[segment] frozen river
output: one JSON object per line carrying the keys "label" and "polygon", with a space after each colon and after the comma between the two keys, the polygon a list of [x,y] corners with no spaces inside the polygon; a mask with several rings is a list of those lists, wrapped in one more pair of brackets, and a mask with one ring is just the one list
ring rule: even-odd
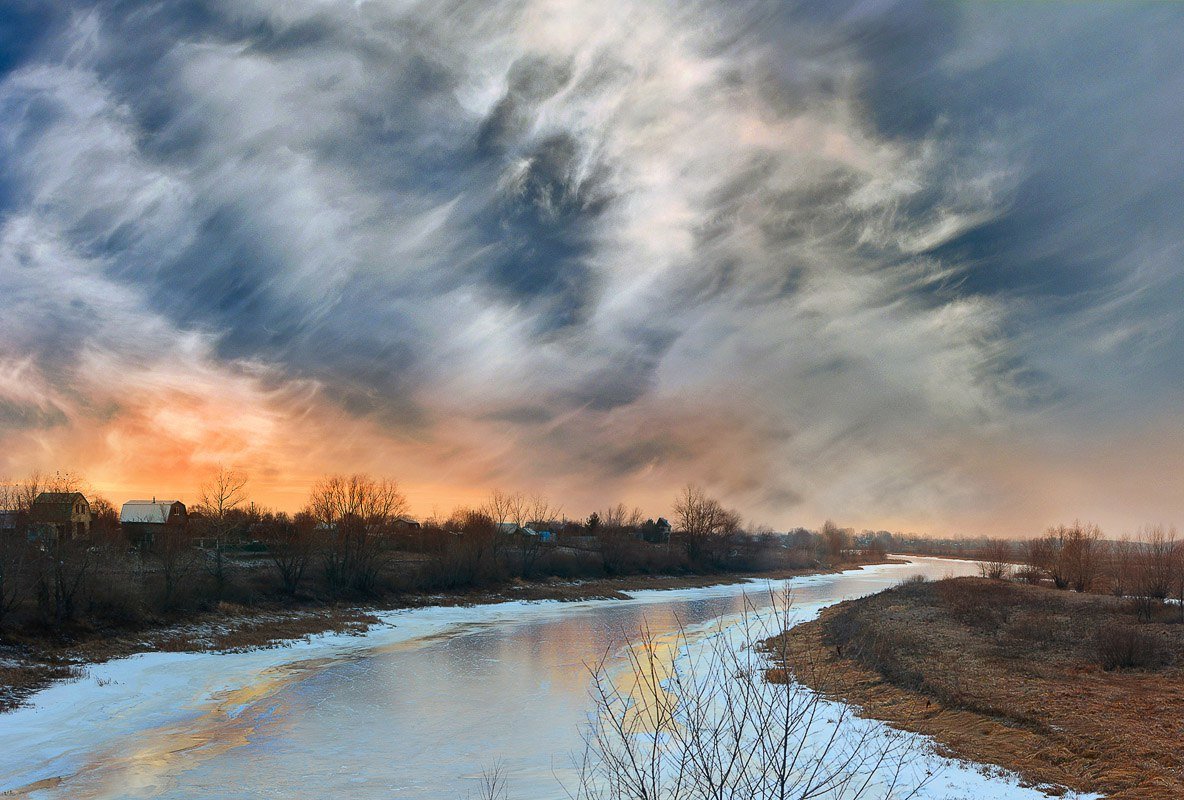
{"label": "frozen river", "polygon": [[[481,769],[500,763],[508,776],[511,799],[560,798],[590,710],[588,665],[609,654],[608,669],[620,668],[624,641],[644,624],[657,635],[686,628],[692,649],[709,632],[737,621],[746,604],[764,609],[771,601],[766,583],[700,589],[638,592],[633,600],[568,603],[513,603],[465,608],[429,608],[383,614],[384,624],[364,636],[328,636],[274,650],[225,654],[152,654],[96,666],[82,681],[55,686],[37,695],[31,706],[0,717],[0,796],[40,798],[263,798],[458,799],[475,796]],[[975,572],[973,563],[918,558],[908,565],[888,565],[791,581],[795,615],[804,620],[834,602],[875,592],[919,572],[934,578]],[[920,796],[934,798],[1039,798],[1007,777],[988,777],[972,766],[933,761],[939,773]]]}

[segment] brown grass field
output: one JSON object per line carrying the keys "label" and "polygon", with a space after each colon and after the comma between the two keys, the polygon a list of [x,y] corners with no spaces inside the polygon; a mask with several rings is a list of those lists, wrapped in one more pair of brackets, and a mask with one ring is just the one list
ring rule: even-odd
{"label": "brown grass field", "polygon": [[[1145,621],[1128,602],[1113,598],[975,578],[960,578],[930,583],[908,583],[880,594],[825,609],[820,618],[765,642],[772,656],[783,661],[799,680],[829,695],[860,707],[864,715],[933,737],[946,755],[1009,768],[1031,785],[1053,784],[1084,792],[1100,792],[1115,800],[1177,800],[1184,797],[1184,628],[1178,609],[1166,605]],[[785,667],[770,669],[769,680],[785,680]]]}

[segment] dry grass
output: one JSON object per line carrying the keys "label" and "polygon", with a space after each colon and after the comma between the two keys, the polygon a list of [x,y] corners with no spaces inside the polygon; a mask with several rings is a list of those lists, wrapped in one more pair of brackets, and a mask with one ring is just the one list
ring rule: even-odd
{"label": "dry grass", "polygon": [[[1042,588],[969,578],[906,586],[827,609],[820,618],[768,643],[792,665],[807,663],[812,668],[794,670],[801,681],[861,707],[865,714],[935,738],[951,755],[1010,768],[1034,785],[1057,784],[1081,791],[1102,792],[1117,800],[1155,800],[1184,797],[1184,625],[1168,621],[1139,624],[1132,609],[1113,598],[1079,595]],[[1098,663],[1108,630],[1134,631],[1156,654],[1148,669],[1106,670]],[[769,678],[785,680],[784,672],[773,672]]]}

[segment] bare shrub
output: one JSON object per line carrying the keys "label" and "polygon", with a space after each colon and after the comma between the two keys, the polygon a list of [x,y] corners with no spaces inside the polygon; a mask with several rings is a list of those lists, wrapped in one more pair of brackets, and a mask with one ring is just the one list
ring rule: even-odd
{"label": "bare shrub", "polygon": [[609,676],[603,665],[595,671],[592,692],[596,715],[588,730],[578,786],[569,794],[578,800],[666,800],[800,798],[909,798],[927,781],[927,773],[906,774],[919,754],[907,736],[855,720],[849,707],[831,704],[791,679],[800,666],[780,652],[773,666],[791,681],[780,685],[765,680],[768,658],[747,645],[756,638],[751,620],[742,625],[742,642],[720,630],[695,649],[683,631],[672,650],[688,653],[684,660],[672,663],[662,655],[671,649],[644,631],[628,649],[628,668],[624,676]]}
{"label": "bare shrub", "polygon": [[1015,570],[1014,577],[1018,580],[1031,585],[1036,585],[1040,583],[1043,578],[1043,574],[1037,569],[1027,566],[1023,566]]}
{"label": "bare shrub", "polygon": [[284,592],[290,596],[296,596],[299,592],[313,557],[315,541],[315,521],[308,513],[300,513],[293,520],[283,513],[264,519],[258,535],[266,547],[268,555],[278,574]]}
{"label": "bare shrub", "polygon": [[833,565],[843,560],[845,552],[851,547],[852,530],[841,528],[831,520],[826,520],[820,530],[821,544],[825,559]]}
{"label": "bare shrub", "polygon": [[1106,670],[1152,668],[1164,666],[1168,660],[1168,654],[1161,641],[1152,634],[1136,627],[1119,623],[1107,623],[1100,626],[1095,635],[1095,650],[1094,655],[1096,662]]}
{"label": "bare shrub", "polygon": [[1102,573],[1102,560],[1101,531],[1096,524],[1076,522],[1069,526],[1061,525],[1050,528],[1043,540],[1029,545],[1028,558],[1039,563],[1058,589],[1073,589],[1079,592],[1088,592],[1094,587]]}
{"label": "bare shrub", "polygon": [[1164,526],[1151,526],[1143,530],[1140,541],[1139,563],[1136,573],[1136,591],[1141,596],[1162,600],[1170,596],[1173,591],[1179,569],[1179,550],[1176,544],[1176,531],[1172,529],[1165,530]]}
{"label": "bare shrub", "polygon": [[1009,578],[1013,570],[1012,561],[1014,557],[1011,543],[1002,539],[989,539],[982,549],[978,566],[982,577],[997,580],[1003,580]]}
{"label": "bare shrub", "polygon": [[[1025,575],[1031,576],[1026,582],[1037,583],[1047,577],[1051,578],[1055,559],[1055,540],[1049,536],[1031,539],[1023,543],[1022,550]],[[1056,588],[1065,588],[1061,585]]]}
{"label": "bare shrub", "polygon": [[27,543],[16,536],[0,534],[0,626],[4,623],[6,616],[14,610],[26,597],[29,581],[28,566],[33,554],[32,549]]}
{"label": "bare shrub", "polygon": [[499,761],[482,771],[478,793],[479,800],[508,800],[508,783],[507,774],[504,764]]}

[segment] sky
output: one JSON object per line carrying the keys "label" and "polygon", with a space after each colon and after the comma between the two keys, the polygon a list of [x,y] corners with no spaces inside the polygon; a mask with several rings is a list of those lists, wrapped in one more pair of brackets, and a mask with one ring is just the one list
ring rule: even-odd
{"label": "sky", "polygon": [[0,0],[0,476],[72,469],[115,502],[146,495],[194,500],[200,482],[221,465],[247,471],[257,502],[295,511],[320,474],[360,471],[399,479],[416,514],[444,513],[498,488],[547,495],[574,518],[619,501],[665,515],[678,488],[693,481],[755,521],[781,528],[822,522],[947,534],[1029,535],[1080,517],[1117,536],[1149,523],[1184,524],[1184,4],[823,2],[610,0],[170,0]]}

